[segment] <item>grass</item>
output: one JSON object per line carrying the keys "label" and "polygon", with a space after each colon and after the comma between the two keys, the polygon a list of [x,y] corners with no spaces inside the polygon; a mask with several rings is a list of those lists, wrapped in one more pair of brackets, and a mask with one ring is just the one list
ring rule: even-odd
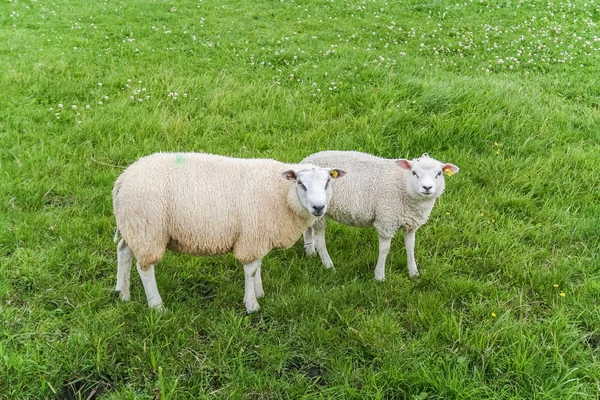
{"label": "grass", "polygon": [[[600,262],[600,205],[598,167],[600,160],[599,4],[591,0],[521,1],[289,1],[89,1],[59,2],[14,0],[0,6],[0,88],[0,399],[366,398],[427,399],[596,399],[600,388]],[[148,311],[139,277],[132,275],[132,302],[123,304],[115,296],[116,261],[111,196],[112,184],[123,168],[141,156],[158,151],[203,151],[239,157],[268,157],[292,162],[322,149],[353,149],[387,157],[415,157],[426,151],[434,157],[461,166],[461,173],[447,179],[447,190],[424,227],[418,231],[416,255],[422,276],[409,280],[401,237],[392,242],[385,284],[373,280],[377,249],[375,232],[329,224],[329,250],[338,270],[334,274],[303,254],[301,241],[289,250],[274,250],[262,263],[266,296],[257,315],[244,315],[242,269],[231,256],[198,258],[170,253],[157,268],[157,283],[169,312]]]}

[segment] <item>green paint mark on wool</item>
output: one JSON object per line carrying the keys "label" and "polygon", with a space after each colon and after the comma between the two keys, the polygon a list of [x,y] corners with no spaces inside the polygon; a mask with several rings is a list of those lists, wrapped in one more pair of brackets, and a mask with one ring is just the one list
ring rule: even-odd
{"label": "green paint mark on wool", "polygon": [[178,165],[182,165],[185,161],[185,157],[182,155],[177,155],[175,158],[175,163]]}

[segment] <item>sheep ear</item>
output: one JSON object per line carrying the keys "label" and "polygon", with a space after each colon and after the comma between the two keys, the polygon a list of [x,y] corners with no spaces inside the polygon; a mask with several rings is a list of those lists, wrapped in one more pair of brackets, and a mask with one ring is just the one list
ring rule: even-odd
{"label": "sheep ear", "polygon": [[346,175],[346,171],[339,169],[330,169],[329,171],[330,177],[336,179],[342,177],[345,175]]}
{"label": "sheep ear", "polygon": [[448,163],[442,165],[442,171],[449,176],[450,176],[459,171],[459,168],[452,164]]}
{"label": "sheep ear", "polygon": [[296,180],[297,177],[295,172],[292,170],[287,170],[283,172],[282,173],[283,178],[287,179],[288,180]]}
{"label": "sheep ear", "polygon": [[398,166],[403,169],[407,170],[411,170],[412,168],[411,162],[409,160],[405,159],[399,159],[395,161]]}

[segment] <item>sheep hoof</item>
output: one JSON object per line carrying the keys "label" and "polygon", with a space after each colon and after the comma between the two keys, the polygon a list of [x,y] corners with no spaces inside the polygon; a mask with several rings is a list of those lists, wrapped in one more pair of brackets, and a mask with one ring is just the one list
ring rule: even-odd
{"label": "sheep hoof", "polygon": [[378,282],[384,282],[385,280],[385,276],[377,276],[376,274],[375,279]]}
{"label": "sheep hoof", "polygon": [[125,301],[129,301],[130,299],[130,294],[120,290],[115,290],[115,293],[119,296],[120,300]]}
{"label": "sheep hoof", "polygon": [[247,314],[251,314],[258,311],[260,307],[257,301],[253,301],[255,302],[247,302],[245,303]]}
{"label": "sheep hoof", "polygon": [[308,245],[304,247],[304,248],[306,255],[311,256],[312,256],[316,253],[314,245]]}
{"label": "sheep hoof", "polygon": [[409,271],[409,276],[410,278],[414,278],[419,277],[419,272],[417,271]]}
{"label": "sheep hoof", "polygon": [[158,302],[149,301],[148,304],[149,308],[159,311],[163,311],[164,309],[163,304],[162,306],[162,301]]}

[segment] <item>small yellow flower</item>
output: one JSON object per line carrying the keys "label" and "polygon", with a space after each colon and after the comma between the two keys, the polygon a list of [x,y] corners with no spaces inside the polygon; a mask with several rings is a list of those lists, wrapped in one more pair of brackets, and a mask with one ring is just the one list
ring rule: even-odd
{"label": "small yellow flower", "polygon": [[448,216],[450,215],[450,212],[448,212],[444,213]]}
{"label": "small yellow flower", "polygon": [[499,145],[497,141],[495,141],[494,144],[494,146],[498,147],[498,145]]}
{"label": "small yellow flower", "polygon": [[481,211],[480,216],[483,217],[484,215],[483,211],[482,213]]}
{"label": "small yellow flower", "polygon": [[497,313],[492,312],[491,315],[494,319],[497,315],[495,314]]}
{"label": "small yellow flower", "polygon": [[494,223],[497,221],[494,219],[492,219],[491,222]]}
{"label": "small yellow flower", "polygon": [[553,284],[554,289],[555,288],[558,288],[560,286],[557,284]]}
{"label": "small yellow flower", "polygon": [[500,150],[499,148],[496,152],[496,155],[499,155],[500,154]]}
{"label": "small yellow flower", "polygon": [[567,295],[563,292],[561,292],[560,295],[561,297],[565,297]]}

